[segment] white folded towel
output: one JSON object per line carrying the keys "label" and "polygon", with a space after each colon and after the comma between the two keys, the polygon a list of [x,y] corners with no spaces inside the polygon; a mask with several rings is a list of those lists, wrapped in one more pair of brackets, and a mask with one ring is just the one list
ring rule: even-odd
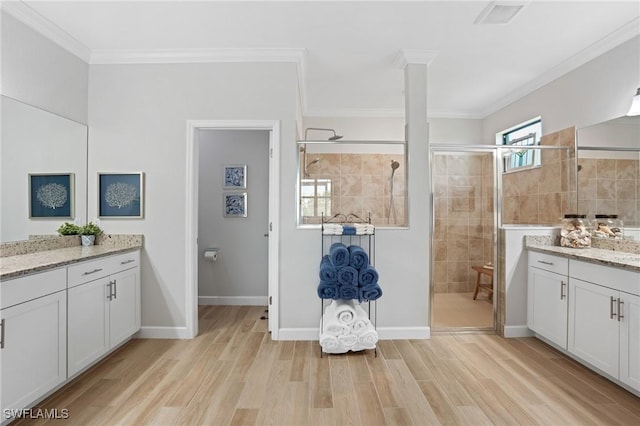
{"label": "white folded towel", "polygon": [[355,303],[351,300],[346,300],[338,299],[340,300],[335,300],[329,305],[325,311],[325,314],[332,316],[338,320],[338,322],[349,326],[355,321],[356,314],[355,307]]}
{"label": "white folded towel", "polygon": [[349,334],[351,331],[350,327],[344,324],[336,322],[332,322],[327,320],[328,321],[323,321],[324,325],[323,329],[323,333],[331,335],[337,337],[344,335]]}
{"label": "white folded towel", "polygon": [[351,327],[352,334],[358,335],[362,334],[366,330],[370,329],[368,328],[374,329],[369,319],[366,311],[359,305],[355,305],[356,317],[354,322]]}
{"label": "white folded towel", "polygon": [[364,349],[371,349],[375,348],[375,346],[378,340],[378,336],[377,331],[372,328],[364,332],[358,336],[357,341],[357,345],[361,346]]}
{"label": "white folded towel", "polygon": [[323,224],[323,234],[326,235],[342,235],[343,231],[343,227],[339,224],[338,224],[327,223]]}
{"label": "white folded towel", "polygon": [[346,350],[350,350],[358,341],[358,337],[352,334],[346,334],[348,335],[343,335],[338,337],[338,342],[340,346]]}
{"label": "white folded towel", "polygon": [[339,342],[337,337],[325,334],[321,334],[319,342],[324,352],[331,353],[342,353],[347,352],[341,346]]}

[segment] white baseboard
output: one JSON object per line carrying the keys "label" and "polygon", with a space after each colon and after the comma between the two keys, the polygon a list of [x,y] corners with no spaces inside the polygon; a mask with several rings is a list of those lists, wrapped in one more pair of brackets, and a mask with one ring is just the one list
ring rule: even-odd
{"label": "white baseboard", "polygon": [[191,339],[192,337],[189,333],[187,327],[163,327],[143,326],[138,333],[134,334],[134,338],[164,339]]}
{"label": "white baseboard", "polygon": [[534,333],[526,326],[504,326],[504,338],[510,338],[529,337],[534,336]]}
{"label": "white baseboard", "polygon": [[[381,327],[376,329],[380,340],[409,339],[430,339],[430,327]],[[278,336],[279,340],[288,341],[298,341],[319,340],[319,328],[281,328],[278,332]]]}
{"label": "white baseboard", "polygon": [[198,296],[198,305],[222,305],[245,306],[267,306],[268,302],[267,296]]}

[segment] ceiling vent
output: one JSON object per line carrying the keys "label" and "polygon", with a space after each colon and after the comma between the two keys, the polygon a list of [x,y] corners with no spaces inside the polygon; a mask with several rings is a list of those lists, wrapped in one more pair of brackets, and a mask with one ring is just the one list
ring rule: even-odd
{"label": "ceiling vent", "polygon": [[509,23],[524,7],[525,3],[507,2],[491,2],[479,15],[474,22],[476,24],[491,24],[496,25]]}

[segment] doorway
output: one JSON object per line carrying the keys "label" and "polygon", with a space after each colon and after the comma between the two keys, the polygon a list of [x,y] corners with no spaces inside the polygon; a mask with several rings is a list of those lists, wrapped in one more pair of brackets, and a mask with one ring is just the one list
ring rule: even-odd
{"label": "doorway", "polygon": [[[267,120],[196,120],[187,122],[187,180],[185,202],[187,212],[185,228],[186,232],[185,245],[186,274],[185,278],[186,288],[185,310],[186,316],[185,338],[194,338],[198,333],[198,260],[204,249],[209,247],[198,246],[199,225],[199,180],[201,132],[218,130],[235,131],[248,131],[263,130],[268,132],[268,161],[268,213],[263,230],[260,234],[262,239],[267,241],[267,274],[268,326],[272,339],[278,340],[278,326],[279,322],[278,303],[279,252],[278,248],[279,234],[279,198],[280,176],[279,163],[280,141],[280,122]],[[247,193],[247,214],[249,214],[249,198]],[[224,248],[220,248],[220,256],[224,255]],[[224,170],[220,170],[221,178]]]}
{"label": "doorway", "polygon": [[433,219],[431,237],[432,257],[431,292],[431,331],[436,332],[465,331],[496,331],[496,319],[497,282],[494,267],[497,256],[497,211],[496,150],[487,148],[459,147],[432,147],[430,155],[431,172],[432,214]]}

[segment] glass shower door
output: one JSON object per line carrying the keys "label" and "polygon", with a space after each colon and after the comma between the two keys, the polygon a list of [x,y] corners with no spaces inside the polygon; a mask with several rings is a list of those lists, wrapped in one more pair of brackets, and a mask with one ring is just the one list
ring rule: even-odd
{"label": "glass shower door", "polygon": [[431,275],[431,331],[469,330],[495,330],[495,319],[494,264],[497,255],[496,236],[497,217],[496,210],[496,149],[483,148],[432,148],[431,154],[432,232],[431,250],[432,254]]}

